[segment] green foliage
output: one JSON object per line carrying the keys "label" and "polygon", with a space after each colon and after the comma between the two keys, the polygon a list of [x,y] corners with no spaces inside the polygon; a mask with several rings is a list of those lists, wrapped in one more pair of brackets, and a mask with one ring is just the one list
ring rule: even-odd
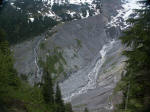
{"label": "green foliage", "polygon": [[44,50],[45,48],[45,44],[43,43],[40,44],[40,49]]}
{"label": "green foliage", "polygon": [[57,84],[55,98],[55,102],[57,106],[56,111],[57,112],[65,112],[65,108],[64,103],[62,99],[61,92],[58,84]]}
{"label": "green foliage", "polygon": [[[9,109],[12,110],[14,109],[25,110],[29,112],[33,112],[37,111],[35,112],[45,111],[47,110],[45,102],[44,102],[42,93],[41,88],[39,88],[36,86],[32,87],[28,84],[24,82],[22,82],[20,86],[16,91],[12,91],[11,94],[12,98],[7,101]],[[9,105],[9,103],[14,103],[14,105]]]}
{"label": "green foliage", "polygon": [[66,103],[65,106],[65,112],[73,112],[71,103]]}
{"label": "green foliage", "polygon": [[[0,38],[0,83],[0,111],[5,112],[65,112],[65,109],[63,101],[61,98],[61,92],[58,86],[57,85],[56,94],[56,99],[54,99],[53,83],[52,82],[51,75],[49,71],[48,67],[44,68],[44,76],[43,74],[44,83],[43,85],[39,87],[36,85],[33,87],[30,86],[32,85],[27,84],[27,82],[20,79],[19,78],[17,75],[17,71],[15,70],[13,66],[14,64],[13,57],[8,45],[8,42],[4,41]],[[3,36],[4,37],[3,33],[0,32],[0,36]],[[26,77],[23,76],[23,79],[26,80]]]}
{"label": "green foliage", "polygon": [[[58,23],[54,20],[48,17],[44,17],[38,13],[38,10],[43,7],[43,2],[40,0],[37,1],[33,0],[16,0],[13,7],[9,2],[0,10],[0,25],[2,29],[6,32],[7,32],[6,38],[9,42],[10,44],[14,44],[28,39],[33,38],[33,37],[38,35],[44,32],[45,30],[50,29]],[[34,21],[32,23],[29,19],[31,15],[29,14],[32,14],[32,16],[34,19]],[[20,10],[15,8],[15,6],[21,8]],[[23,2],[25,3],[22,3]]]}
{"label": "green foliage", "polygon": [[[58,16],[62,18],[63,21],[70,21],[74,19],[81,19],[81,14],[80,16],[81,12],[84,18],[85,17],[87,16],[87,11],[88,11],[90,16],[91,16],[95,15],[95,11],[92,9],[90,9],[88,4],[83,4],[80,6],[81,5],[71,4],[67,5],[69,4],[60,4],[62,5],[58,4],[54,3],[56,4],[53,4],[52,9]],[[70,14],[66,13],[68,12],[68,10],[72,12],[76,12],[77,13],[73,15],[73,18]],[[101,10],[100,3],[96,3],[97,5],[97,7],[96,8]]]}
{"label": "green foliage", "polygon": [[44,79],[44,83],[42,87],[43,87],[43,91],[42,89],[44,99],[46,103],[46,104],[50,104],[50,105],[54,104],[54,97],[53,86],[52,81],[51,74],[49,74],[48,70],[44,68],[44,72],[43,75]]}
{"label": "green foliage", "polygon": [[84,112],[89,112],[87,108],[86,109],[85,107]]}
{"label": "green foliage", "polygon": [[41,57],[39,60],[39,62],[38,62],[41,67],[47,67],[48,70],[50,74],[54,73],[55,74],[52,78],[53,82],[55,82],[55,81],[59,76],[61,74],[65,75],[64,72],[64,64],[66,64],[66,62],[62,54],[64,52],[60,51],[61,49],[57,47],[55,47],[51,52],[51,54],[50,55],[46,57],[46,61],[44,62]]}
{"label": "green foliage", "polygon": [[[124,35],[120,38],[123,44],[130,47],[131,48],[127,50],[122,53],[127,57],[128,57],[126,70],[127,72],[125,76],[119,84],[119,88],[123,93],[123,102],[119,106],[118,112],[149,112],[150,108],[150,101],[149,103],[150,97],[150,51],[150,37],[149,39],[150,31],[150,23],[149,25],[150,17],[150,11],[149,6],[145,6],[146,8],[142,10],[142,9],[137,11],[140,15],[140,17],[135,19],[131,19],[127,21],[132,24],[132,27],[124,31]],[[143,2],[141,3],[146,3],[147,5],[147,2]]]}
{"label": "green foliage", "polygon": [[[7,111],[8,112],[26,111],[31,112],[37,112],[46,111],[45,106],[43,99],[43,95],[41,93],[41,89],[35,86],[36,87],[32,87],[30,86],[26,83],[22,81],[18,78],[17,73],[13,66],[14,62],[12,57],[13,57],[11,52],[9,49],[8,43],[5,41],[1,41],[0,44],[0,106],[0,110],[4,111],[3,112]],[[1,32],[0,34],[1,36]]]}
{"label": "green foliage", "polygon": [[4,36],[5,38],[6,34],[4,30],[0,28],[0,42],[2,42],[5,40]]}
{"label": "green foliage", "polygon": [[77,47],[79,48],[83,47],[82,46],[81,40],[77,39],[75,39],[77,44]]}
{"label": "green foliage", "polygon": [[1,100],[5,99],[6,96],[10,96],[11,95],[10,93],[13,89],[17,89],[19,87],[19,83],[20,83],[18,76],[17,78],[17,73],[15,69],[13,67],[13,62],[12,55],[9,49],[8,44],[7,42],[0,42],[0,99],[3,99]]}

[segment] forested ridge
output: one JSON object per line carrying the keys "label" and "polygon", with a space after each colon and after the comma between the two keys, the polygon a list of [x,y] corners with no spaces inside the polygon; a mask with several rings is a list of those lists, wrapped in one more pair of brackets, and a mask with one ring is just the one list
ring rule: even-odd
{"label": "forested ridge", "polygon": [[[49,29],[49,30],[56,25],[61,22],[66,21],[70,21],[76,19],[80,19],[82,18],[81,15],[84,17],[88,16],[87,11],[89,12],[89,16],[93,16],[94,15],[96,10],[101,9],[100,1],[99,0],[95,0],[95,3],[97,6],[95,10],[94,9],[90,9],[88,5],[86,4],[79,5],[71,4],[66,3],[61,5],[56,3],[52,4],[54,5],[52,6],[49,4],[46,3],[49,1],[35,0],[12,0],[8,1],[3,2],[3,6],[0,6],[0,28],[6,32],[6,40],[11,44],[16,44],[26,40],[32,39],[34,37],[39,35],[43,33]],[[73,15],[69,14],[70,11],[74,13]]]}
{"label": "forested ridge", "polygon": [[143,0],[145,1],[140,1],[141,4],[143,4],[143,8],[139,10],[136,10],[135,14],[139,14],[139,17],[130,19],[127,21],[131,24],[130,28],[126,29],[124,32],[123,36],[121,37],[120,38],[123,44],[129,48],[122,53],[127,57],[127,59],[126,72],[122,79],[119,83],[117,89],[121,90],[123,94],[123,102],[119,105],[118,106],[118,110],[115,111],[118,112],[149,112],[150,110],[150,1],[148,0]]}
{"label": "forested ridge", "polygon": [[[3,5],[3,7],[0,7],[0,28],[6,32],[6,40],[11,44],[15,44],[23,41],[26,40],[33,38],[35,36],[40,35],[40,34],[45,32],[48,29],[50,29],[58,23],[57,21],[51,18],[46,16],[44,17],[40,14],[38,14],[38,9],[40,9],[45,6],[41,0],[36,1],[32,0],[17,0],[13,3],[15,4],[11,4],[10,2],[5,2]],[[34,21],[32,21],[29,19],[30,17],[34,18]]]}

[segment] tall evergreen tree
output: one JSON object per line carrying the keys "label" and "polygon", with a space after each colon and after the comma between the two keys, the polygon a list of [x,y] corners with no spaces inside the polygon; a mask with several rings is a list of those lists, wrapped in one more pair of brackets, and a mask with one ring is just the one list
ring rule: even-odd
{"label": "tall evergreen tree", "polygon": [[4,33],[1,29],[0,32],[0,111],[4,111],[4,108],[8,108],[9,107],[7,103],[7,102],[11,100],[12,95],[12,91],[16,91],[20,86],[19,85],[21,84],[19,78],[17,76],[17,71],[15,70],[13,65],[14,63],[12,54],[9,48],[8,42],[5,41]]}
{"label": "tall evergreen tree", "polygon": [[3,1],[4,0],[0,0],[0,5],[2,5]]}
{"label": "tall evergreen tree", "polygon": [[87,108],[87,106],[84,110],[84,112],[89,112]]}
{"label": "tall evergreen tree", "polygon": [[44,78],[43,91],[42,89],[44,99],[47,104],[54,104],[54,94],[52,80],[51,75],[45,67],[44,72],[43,76]]}
{"label": "tall evergreen tree", "polygon": [[61,91],[58,84],[57,83],[56,89],[55,102],[57,106],[56,112],[65,112],[65,108],[64,103],[62,99]]}
{"label": "tall evergreen tree", "polygon": [[150,9],[149,0],[143,0],[141,3],[145,4],[145,8],[137,11],[137,12],[139,15],[139,17],[134,19],[129,19],[128,22],[132,24],[132,27],[128,28],[124,33],[124,34],[125,35],[120,38],[122,42],[122,43],[131,48],[125,51],[124,50],[124,55],[128,57],[126,70],[127,72],[125,76],[122,80],[120,84],[120,87],[124,95],[123,102],[120,106],[118,112],[149,112],[150,108],[150,68],[150,37]]}
{"label": "tall evergreen tree", "polygon": [[5,40],[5,38],[6,34],[4,30],[0,28],[0,42],[4,42]]}
{"label": "tall evergreen tree", "polygon": [[66,103],[65,106],[65,112],[73,112],[71,103]]}

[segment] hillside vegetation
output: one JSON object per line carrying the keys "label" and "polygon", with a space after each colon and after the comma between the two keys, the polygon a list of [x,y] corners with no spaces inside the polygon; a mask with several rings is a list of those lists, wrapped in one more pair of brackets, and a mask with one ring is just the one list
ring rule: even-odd
{"label": "hillside vegetation", "polygon": [[19,77],[18,76],[17,71],[13,68],[14,62],[12,52],[10,51],[8,43],[4,38],[5,34],[1,29],[0,32],[0,111],[5,112],[72,112],[72,108],[70,103],[66,104],[63,102],[60,89],[57,83],[56,91],[54,91],[54,86],[52,82],[53,82],[51,76],[51,71],[50,73],[49,68],[46,64],[44,67],[43,79],[43,83],[39,84],[35,84],[34,87],[32,87],[27,83],[25,79],[24,80]]}
{"label": "hillside vegetation", "polygon": [[139,14],[139,17],[134,19],[129,19],[128,21],[131,25],[131,27],[124,31],[124,35],[120,38],[123,44],[130,48],[123,52],[123,56],[124,55],[128,58],[127,62],[126,71],[125,75],[119,83],[118,85],[119,91],[120,89],[123,93],[123,103],[118,106],[118,110],[115,111],[118,112],[149,112],[150,110],[150,2],[149,0],[145,0],[140,2],[142,4],[144,4],[144,8],[140,10],[137,10],[136,13]]}
{"label": "hillside vegetation", "polygon": [[[88,4],[84,4],[80,5],[70,4],[67,2],[61,4],[55,3],[51,6],[52,5],[47,2],[49,1],[39,0],[11,0],[9,1],[5,1],[3,6],[1,7],[0,5],[0,26],[6,33],[7,31],[6,39],[10,44],[14,44],[19,43],[25,40],[28,40],[43,33],[48,30],[49,30],[56,25],[61,22],[66,21],[72,21],[70,20],[85,18],[89,16],[93,16],[99,14],[101,10],[101,4],[100,0],[94,0],[93,5],[94,3],[95,8],[90,8],[90,5]],[[60,0],[56,1],[54,2],[60,2],[58,1]],[[62,2],[61,0],[59,1]]]}
{"label": "hillside vegetation", "polygon": [[[25,1],[20,0],[16,0],[14,3],[14,4],[8,2],[7,1],[1,9],[0,7],[0,25],[1,29],[2,29],[6,32],[6,36],[7,42],[8,40],[10,44],[15,44],[34,37],[35,36],[40,35],[40,34],[45,32],[48,29],[50,29],[58,23],[57,21],[47,16],[43,17],[42,15],[38,13],[38,10],[45,6],[41,0],[36,1],[32,0],[23,0]],[[34,19],[34,21],[31,21],[30,18]]]}

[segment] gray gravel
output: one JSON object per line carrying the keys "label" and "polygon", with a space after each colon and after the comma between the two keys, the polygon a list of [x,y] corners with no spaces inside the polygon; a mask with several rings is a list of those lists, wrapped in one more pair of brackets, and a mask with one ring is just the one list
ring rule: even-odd
{"label": "gray gravel", "polygon": [[[109,40],[116,39],[115,44],[109,50],[105,56],[105,60],[103,64],[98,71],[98,74],[96,82],[96,88],[88,89],[85,93],[72,97],[71,102],[75,111],[82,111],[86,106],[92,112],[108,112],[112,111],[114,102],[110,98],[112,94],[114,88],[119,79],[124,67],[124,63],[121,62],[126,59],[120,54],[123,49],[123,47],[120,42],[121,41],[117,41],[120,32],[119,28],[114,28],[114,27],[107,29],[106,25],[110,19],[111,16],[116,15],[116,10],[122,7],[119,5],[121,4],[120,0],[103,0],[103,13],[99,15],[85,19],[81,20],[77,20],[56,26],[53,30],[58,32],[52,36],[42,41],[46,45],[46,50],[38,50],[38,55],[41,57],[46,57],[47,51],[52,49],[56,47],[60,47],[63,52],[63,56],[68,64],[64,66],[68,78],[61,77],[60,79],[63,79],[60,84],[63,96],[65,98],[78,91],[82,88],[89,82],[88,75],[95,65],[102,57],[99,53],[102,49],[105,44],[108,44]],[[28,74],[30,83],[34,83],[37,69],[35,62],[34,49],[37,43],[43,36],[38,36],[32,40],[22,43],[12,47],[14,52],[16,61],[15,66],[19,73]],[[78,46],[77,40],[81,41],[81,47]]]}

